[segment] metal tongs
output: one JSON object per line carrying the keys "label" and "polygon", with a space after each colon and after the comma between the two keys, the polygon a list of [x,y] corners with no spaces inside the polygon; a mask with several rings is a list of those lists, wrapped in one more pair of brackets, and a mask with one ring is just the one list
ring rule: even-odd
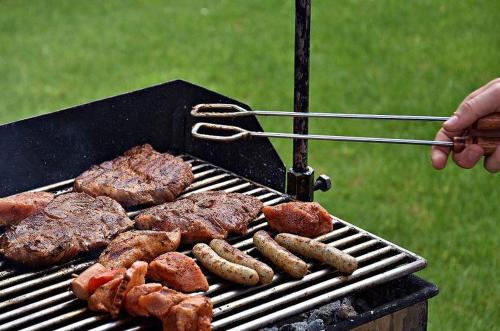
{"label": "metal tongs", "polygon": [[[401,144],[442,146],[452,148],[454,152],[458,153],[464,150],[469,144],[479,144],[483,149],[486,156],[491,155],[500,143],[500,113],[494,113],[480,119],[464,132],[463,136],[454,137],[453,142],[429,140],[387,138],[305,134],[249,131],[240,127],[202,122],[195,124],[192,129],[192,135],[197,138],[213,141],[224,142],[229,142],[245,138],[254,137],[305,139],[337,141]],[[253,110],[249,111],[239,106],[232,104],[199,104],[193,107],[191,115],[198,118],[231,118],[247,116],[275,116],[321,118],[364,119],[413,121],[436,121],[441,122],[446,121],[449,117],[424,116],[416,115],[396,115],[362,114],[322,113],[309,113]],[[200,133],[204,130],[217,131],[222,134],[206,133]],[[230,135],[221,135],[225,132]]]}

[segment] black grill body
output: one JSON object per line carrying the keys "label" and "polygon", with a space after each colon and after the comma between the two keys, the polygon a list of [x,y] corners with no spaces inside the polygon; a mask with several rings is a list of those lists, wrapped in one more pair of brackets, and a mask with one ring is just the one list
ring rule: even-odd
{"label": "black grill body", "polygon": [[[113,158],[135,145],[148,143],[160,151],[170,151],[176,154],[186,153],[193,155],[259,183],[284,193],[285,179],[285,166],[268,139],[248,140],[226,144],[215,143],[199,140],[194,141],[190,133],[194,120],[190,115],[191,106],[201,103],[233,103],[248,109],[249,107],[237,101],[182,80],[176,80],[140,90],[73,107],[56,112],[0,126],[0,196],[5,196],[75,177],[94,164]],[[245,117],[229,120],[229,124],[241,126],[253,131],[263,131],[255,117]]]}

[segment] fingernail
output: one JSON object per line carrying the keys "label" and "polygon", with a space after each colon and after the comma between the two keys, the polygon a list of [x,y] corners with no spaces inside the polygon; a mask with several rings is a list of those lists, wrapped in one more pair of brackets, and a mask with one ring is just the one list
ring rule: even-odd
{"label": "fingernail", "polygon": [[459,121],[458,117],[454,115],[455,116],[453,116],[447,120],[444,124],[448,126],[452,126],[456,125]]}
{"label": "fingernail", "polygon": [[446,161],[447,158],[444,155],[440,154],[432,154],[431,157],[432,165],[433,165],[435,169],[440,170],[444,168]]}
{"label": "fingernail", "polygon": [[468,161],[473,162],[477,161],[482,155],[483,154],[479,151],[475,150],[471,150],[467,153],[466,157]]}

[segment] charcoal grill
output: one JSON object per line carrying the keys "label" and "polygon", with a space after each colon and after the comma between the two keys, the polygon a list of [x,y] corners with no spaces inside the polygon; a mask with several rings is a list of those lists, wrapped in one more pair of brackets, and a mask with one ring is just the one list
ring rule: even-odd
{"label": "charcoal grill", "polygon": [[[113,158],[137,144],[151,143],[157,150],[178,155],[191,164],[195,177],[194,183],[184,191],[182,195],[211,190],[242,193],[255,196],[268,206],[296,199],[312,201],[314,188],[328,189],[328,179],[324,177],[315,185],[313,178],[314,172],[307,164],[307,140],[299,139],[294,142],[294,166],[287,172],[284,164],[267,138],[223,144],[192,138],[191,129],[199,120],[189,115],[193,106],[203,103],[218,103],[233,104],[248,110],[248,106],[237,101],[182,80],[170,82],[48,114],[0,126],[0,172],[0,197],[26,191],[50,191],[60,195],[71,191],[73,179],[91,165]],[[333,216],[334,231],[318,238],[356,257],[360,267],[350,276],[342,275],[332,268],[309,261],[311,273],[300,281],[279,272],[271,284],[244,288],[209,275],[210,288],[207,294],[214,303],[213,328],[217,330],[249,330],[295,322],[304,312],[339,299],[355,296],[367,303],[356,315],[329,326],[333,329],[368,328],[397,319],[400,326],[420,330],[425,329],[427,318],[427,299],[437,294],[436,286],[411,275],[427,266],[424,258]],[[73,274],[80,272],[94,263],[99,251],[64,264],[41,270],[27,270],[0,259],[0,330],[137,330],[158,328],[160,324],[152,319],[133,318],[125,315],[114,321],[109,315],[90,312],[85,303],[75,298],[68,288]],[[295,111],[307,112],[310,2],[297,0],[295,100]],[[253,247],[251,237],[256,231],[268,228],[265,219],[260,215],[250,224],[248,235],[229,237],[229,242],[252,255],[261,258]],[[211,121],[259,132],[263,130],[254,116]],[[307,118],[299,118],[295,120],[294,132],[307,135]],[[140,210],[132,209],[127,211],[132,219]],[[187,254],[191,254],[188,247],[180,247]]]}

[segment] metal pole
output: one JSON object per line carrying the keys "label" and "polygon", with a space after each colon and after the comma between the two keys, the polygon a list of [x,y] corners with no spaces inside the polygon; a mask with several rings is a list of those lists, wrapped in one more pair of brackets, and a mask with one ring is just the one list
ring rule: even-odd
{"label": "metal pole", "polygon": [[[295,52],[294,75],[294,112],[308,113],[309,78],[309,64],[310,42],[310,28],[311,0],[296,0],[295,33]],[[308,163],[308,141],[303,139],[294,139],[293,144],[293,170],[296,172],[306,172]],[[296,134],[308,134],[308,118],[294,118],[294,125],[293,132]]]}
{"label": "metal pole", "polygon": [[[295,50],[294,73],[294,113],[308,113],[309,72],[310,32],[311,0],[296,0],[295,15]],[[293,165],[287,174],[287,193],[297,199],[303,201],[312,201],[314,193],[314,170],[308,166],[308,140],[299,138],[293,140]],[[294,134],[304,135],[308,134],[308,117],[294,117],[294,125],[293,130]]]}

